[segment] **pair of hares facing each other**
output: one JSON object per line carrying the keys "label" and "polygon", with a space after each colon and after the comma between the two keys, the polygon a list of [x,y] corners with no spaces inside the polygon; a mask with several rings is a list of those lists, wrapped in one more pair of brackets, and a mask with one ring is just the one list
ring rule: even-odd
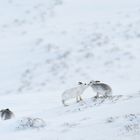
{"label": "pair of hares facing each other", "polygon": [[81,96],[84,92],[89,86],[94,90],[92,91],[94,91],[98,94],[94,97],[98,98],[96,97],[102,96],[107,97],[112,95],[112,90],[110,86],[104,83],[99,82],[101,81],[95,81],[93,80],[89,82],[89,84],[84,83],[80,82],[79,82],[77,87],[72,88],[65,91],[64,92],[62,95],[62,102],[66,107],[67,105],[66,106],[65,101],[73,98],[76,98],[76,100],[78,103],[81,99],[82,100]]}
{"label": "pair of hares facing each other", "polygon": [[11,109],[6,108],[8,109],[4,109],[0,110],[0,115],[2,120],[6,120],[10,119],[14,117],[14,113],[11,111],[9,110]]}

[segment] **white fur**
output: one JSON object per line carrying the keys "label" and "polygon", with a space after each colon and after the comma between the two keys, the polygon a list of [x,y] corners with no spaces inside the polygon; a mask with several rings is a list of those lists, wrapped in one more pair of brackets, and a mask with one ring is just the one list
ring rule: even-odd
{"label": "white fur", "polygon": [[76,99],[78,103],[78,97],[79,97],[81,101],[81,96],[79,95],[82,95],[86,88],[88,88],[89,85],[83,84],[82,84],[78,85],[78,86],[67,90],[63,92],[62,97],[62,102],[65,106],[66,105],[65,102],[65,101],[73,98],[77,98]]}

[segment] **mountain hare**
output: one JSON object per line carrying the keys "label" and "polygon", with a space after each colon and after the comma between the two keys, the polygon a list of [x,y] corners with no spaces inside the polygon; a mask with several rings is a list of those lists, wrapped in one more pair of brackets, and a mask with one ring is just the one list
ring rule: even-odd
{"label": "mountain hare", "polygon": [[100,95],[106,97],[113,95],[112,94],[112,90],[110,86],[104,83],[99,82],[101,81],[97,81],[91,80],[93,81],[89,81],[91,82],[87,85],[91,86],[94,91],[98,93],[97,94],[95,97],[99,97]]}
{"label": "mountain hare", "polygon": [[73,98],[76,98],[77,103],[78,102],[83,99],[81,97],[81,96],[85,90],[89,87],[89,85],[85,83],[79,82],[77,87],[72,88],[65,91],[64,92],[62,95],[62,102],[66,107],[65,101]]}
{"label": "mountain hare", "polygon": [[0,111],[0,115],[3,120],[7,120],[13,118],[14,116],[13,112],[8,109],[4,109]]}

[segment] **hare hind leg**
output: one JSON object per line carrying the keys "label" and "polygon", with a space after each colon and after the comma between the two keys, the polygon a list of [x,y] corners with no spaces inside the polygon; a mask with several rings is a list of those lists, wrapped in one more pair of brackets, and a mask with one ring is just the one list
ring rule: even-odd
{"label": "hare hind leg", "polygon": [[106,91],[103,97],[104,98],[110,98],[112,96],[107,92]]}
{"label": "hare hind leg", "polygon": [[99,98],[99,92],[97,92],[96,96],[93,98]]}
{"label": "hare hind leg", "polygon": [[78,95],[76,98],[76,102],[78,103],[79,102]]}
{"label": "hare hind leg", "polygon": [[79,96],[80,101],[82,101],[83,100],[81,96]]}
{"label": "hare hind leg", "polygon": [[77,96],[76,99],[76,101],[77,103],[81,101],[82,100],[81,96]]}
{"label": "hare hind leg", "polygon": [[62,104],[65,106],[69,106],[65,103],[65,100],[62,100]]}

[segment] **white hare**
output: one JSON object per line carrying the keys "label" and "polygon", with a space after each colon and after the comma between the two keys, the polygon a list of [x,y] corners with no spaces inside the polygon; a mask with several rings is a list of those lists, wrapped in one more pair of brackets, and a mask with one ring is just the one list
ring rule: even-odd
{"label": "white hare", "polygon": [[78,86],[67,90],[63,92],[62,97],[62,102],[66,107],[67,105],[66,106],[65,101],[73,98],[76,98],[77,103],[78,102],[83,99],[81,97],[81,96],[85,90],[89,87],[89,85],[85,83],[79,82],[79,85]]}
{"label": "white hare", "polygon": [[97,94],[95,97],[99,97],[100,95],[106,97],[113,95],[112,94],[112,88],[108,85],[104,83],[99,82],[101,81],[97,81],[91,80],[93,81],[89,81],[91,82],[87,85],[91,86],[94,91],[98,93]]}

